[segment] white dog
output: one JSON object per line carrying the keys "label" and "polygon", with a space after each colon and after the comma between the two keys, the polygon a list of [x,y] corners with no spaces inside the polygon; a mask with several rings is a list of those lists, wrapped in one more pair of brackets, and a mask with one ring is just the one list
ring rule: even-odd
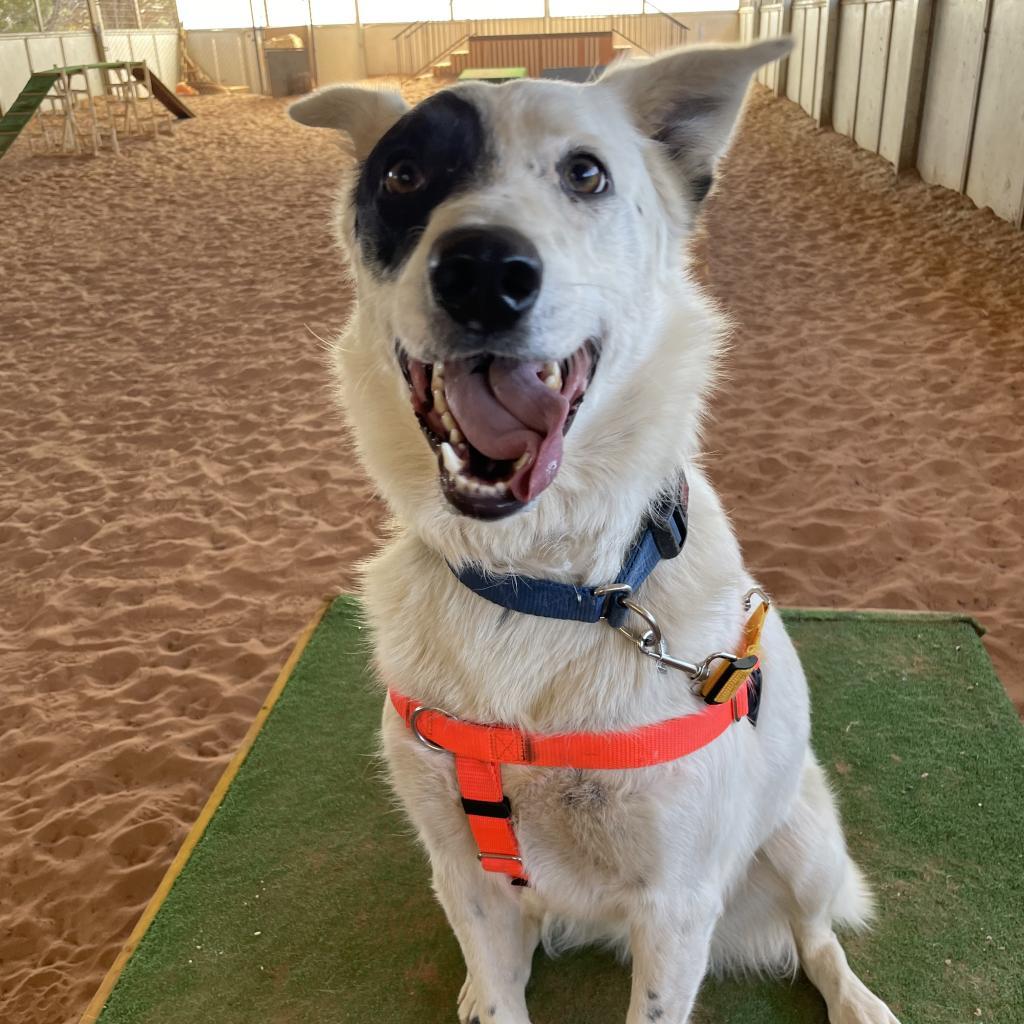
{"label": "white dog", "polygon": [[[847,852],[833,797],[809,746],[808,696],[802,668],[777,614],[743,598],[754,586],[723,508],[698,464],[700,422],[724,335],[722,319],[685,274],[684,247],[757,67],[786,54],[789,42],[777,39],[746,47],[693,48],[619,66],[590,86],[548,81],[457,85],[409,109],[398,94],[338,86],[294,104],[295,120],[343,132],[358,159],[337,215],[357,286],[358,306],[336,349],[336,374],[361,458],[394,512],[395,537],[366,569],[365,594],[380,675],[394,693],[383,713],[383,743],[393,783],[430,855],[435,890],[461,945],[468,971],[457,1009],[462,1024],[529,1024],[524,992],[536,946],[611,939],[629,948],[634,972],[628,1024],[685,1023],[708,970],[790,972],[798,961],[824,996],[832,1024],[895,1024],[893,1013],[853,974],[832,928],[865,923],[872,901]],[[656,564],[635,576],[624,565],[643,541]],[[572,595],[590,621],[573,622]],[[757,494],[729,494],[729,502],[757,501]]]}

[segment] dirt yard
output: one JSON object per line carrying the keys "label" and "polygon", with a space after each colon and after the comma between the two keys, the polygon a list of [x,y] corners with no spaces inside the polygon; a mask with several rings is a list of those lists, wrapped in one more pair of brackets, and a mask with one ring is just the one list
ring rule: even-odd
{"label": "dirt yard", "polygon": [[[131,144],[122,159],[32,159],[20,144],[0,164],[0,334],[0,638],[5,680],[0,742],[0,1001],[4,1024],[62,1024],[75,1022],[265,695],[292,641],[324,595],[351,587],[354,564],[374,546],[384,516],[349,452],[324,384],[322,340],[343,322],[350,299],[326,226],[340,161],[329,139],[285,122],[282,103],[254,97],[197,100],[198,120],[180,127],[175,140]],[[702,276],[736,321],[728,394],[717,403],[707,457],[756,573],[784,604],[958,610],[978,616],[1007,691],[1024,707],[1024,684],[1012,654],[1024,646],[1024,414],[1024,236],[963,199],[911,180],[894,184],[884,165],[838,136],[817,132],[795,108],[757,96],[709,210],[696,254]]]}

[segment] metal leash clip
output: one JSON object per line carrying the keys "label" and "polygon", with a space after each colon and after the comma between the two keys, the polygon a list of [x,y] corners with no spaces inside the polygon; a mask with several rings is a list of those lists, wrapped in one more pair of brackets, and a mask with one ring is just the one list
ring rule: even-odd
{"label": "metal leash clip", "polygon": [[753,600],[756,596],[766,607],[766,609],[770,609],[772,605],[772,600],[770,595],[761,587],[755,586],[746,592],[743,599],[743,606],[745,611],[751,611]]}
{"label": "metal leash clip", "polygon": [[[636,633],[623,626],[617,627],[642,653],[656,661],[660,672],[665,672],[670,668],[682,672],[697,684],[706,681],[710,675],[713,664],[718,661],[725,661],[738,670],[747,670],[756,664],[756,658],[745,657],[729,652],[716,652],[695,663],[676,658],[668,654],[662,632],[656,618],[651,611],[631,598],[632,589],[628,584],[617,583],[595,588],[594,593],[598,595],[615,594],[617,602],[643,619],[649,628],[642,633]],[[744,595],[744,608],[749,612],[754,597],[759,598],[768,608],[772,604],[769,596],[762,588],[754,587]]]}

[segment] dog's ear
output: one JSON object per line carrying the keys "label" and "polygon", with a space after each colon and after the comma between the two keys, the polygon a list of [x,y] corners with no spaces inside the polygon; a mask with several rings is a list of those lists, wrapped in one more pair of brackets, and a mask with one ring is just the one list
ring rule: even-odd
{"label": "dog's ear", "polygon": [[776,37],[745,46],[686,47],[645,62],[627,62],[614,66],[594,87],[613,90],[623,97],[641,131],[664,146],[666,152],[695,200],[702,200],[712,185],[715,166],[727,147],[752,76],[760,66],[785,56],[794,45],[789,37]]}
{"label": "dog's ear", "polygon": [[337,86],[321,90],[299,100],[289,107],[288,113],[295,121],[308,126],[330,128],[340,131],[350,138],[356,157],[361,160],[367,156],[377,142],[401,117],[410,107],[398,92],[345,86]]}

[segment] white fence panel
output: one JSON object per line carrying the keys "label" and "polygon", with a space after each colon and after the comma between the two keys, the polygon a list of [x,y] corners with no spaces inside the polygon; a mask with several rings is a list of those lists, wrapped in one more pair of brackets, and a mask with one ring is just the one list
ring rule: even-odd
{"label": "white fence panel", "polygon": [[5,112],[13,103],[24,87],[31,73],[31,67],[25,37],[16,36],[0,36],[0,112]]}
{"label": "white fence panel", "polygon": [[[817,106],[818,94],[817,85],[820,44],[820,27],[822,20],[822,3],[804,7],[798,9],[802,16],[801,32],[803,39],[800,67],[799,103],[806,113],[814,117],[818,117]],[[795,23],[797,9],[793,13]]]}
{"label": "white fence panel", "polygon": [[324,85],[339,82],[357,80],[365,77],[365,65],[360,44],[359,33],[355,25],[335,25],[333,26],[317,26],[314,30],[314,42],[318,83]]}
{"label": "white fence panel", "polygon": [[156,47],[159,70],[158,75],[172,89],[182,78],[181,46],[179,32],[170,33],[162,32],[154,32],[154,40]]}
{"label": "white fence panel", "polygon": [[1024,4],[1016,0],[995,0],[992,11],[984,73],[979,96],[969,172],[966,184],[967,195],[978,205],[991,207],[998,215],[1020,226],[1024,226]]}
{"label": "white fence panel", "polygon": [[55,35],[36,35],[25,38],[32,70],[44,70],[65,65],[65,60],[59,36]]}
{"label": "white fence panel", "polygon": [[885,97],[893,10],[893,0],[865,3],[865,16],[863,38],[860,60],[860,75],[853,137],[859,146],[877,153],[881,134],[882,114]]}
{"label": "white fence panel", "polygon": [[[137,32],[130,35],[129,42],[134,60],[145,60],[152,74],[160,78],[159,56],[155,40],[151,34],[144,32]],[[170,81],[169,85],[173,88],[175,81]]]}
{"label": "white fence panel", "polygon": [[866,14],[864,5],[841,4],[839,15],[839,26],[833,104],[833,126],[836,131],[849,137],[853,137],[857,108],[857,99],[860,86],[861,62],[861,52]]}
{"label": "white fence panel", "polygon": [[104,32],[104,44],[108,61],[126,61],[136,59],[134,55],[131,36],[127,31],[109,31]]}
{"label": "white fence panel", "polygon": [[960,191],[964,186],[964,175],[968,160],[973,112],[980,76],[984,37],[984,3],[977,0],[940,0],[934,12],[932,47],[922,120],[917,169],[926,181]]}
{"label": "white fence panel", "polygon": [[789,58],[789,72],[785,81],[785,96],[794,103],[800,104],[800,94],[801,72],[804,60],[805,42],[803,29],[806,12],[802,7],[791,11],[791,18],[790,29],[794,42],[794,46]]}
{"label": "white fence panel", "polygon": [[878,153],[895,165],[899,164],[906,117],[915,115],[908,108],[916,36],[917,0],[895,4],[891,27],[885,93],[878,149]]}
{"label": "white fence panel", "polygon": [[829,8],[836,0],[796,0],[792,7],[790,32],[795,42],[794,50],[789,59],[786,92],[787,97],[800,106],[820,124],[823,114],[823,98],[827,90],[824,74],[829,50]]}
{"label": "white fence panel", "polygon": [[97,62],[95,39],[91,32],[80,33],[63,35],[61,39],[66,65],[79,65]]}
{"label": "white fence panel", "polygon": [[753,42],[757,37],[757,11],[754,4],[746,5],[740,7],[738,12],[739,18],[739,38],[741,42],[748,43]]}
{"label": "white fence panel", "polygon": [[[757,34],[759,38],[773,37],[785,34],[788,30],[789,0],[761,4]],[[757,81],[769,88],[777,95],[782,95],[787,88],[788,67],[793,65],[797,54],[793,53],[787,60],[777,61],[763,67],[757,73]]]}
{"label": "white fence panel", "polygon": [[107,59],[111,61],[129,60],[146,62],[151,72],[172,89],[179,79],[179,37],[176,29],[132,29],[128,30],[109,30],[104,32],[104,43]]}
{"label": "white fence panel", "polygon": [[187,47],[189,55],[211,79],[221,84],[247,87],[254,93],[261,93],[260,68],[258,62],[259,42],[252,29],[226,29],[222,30],[194,30],[187,33]]}

